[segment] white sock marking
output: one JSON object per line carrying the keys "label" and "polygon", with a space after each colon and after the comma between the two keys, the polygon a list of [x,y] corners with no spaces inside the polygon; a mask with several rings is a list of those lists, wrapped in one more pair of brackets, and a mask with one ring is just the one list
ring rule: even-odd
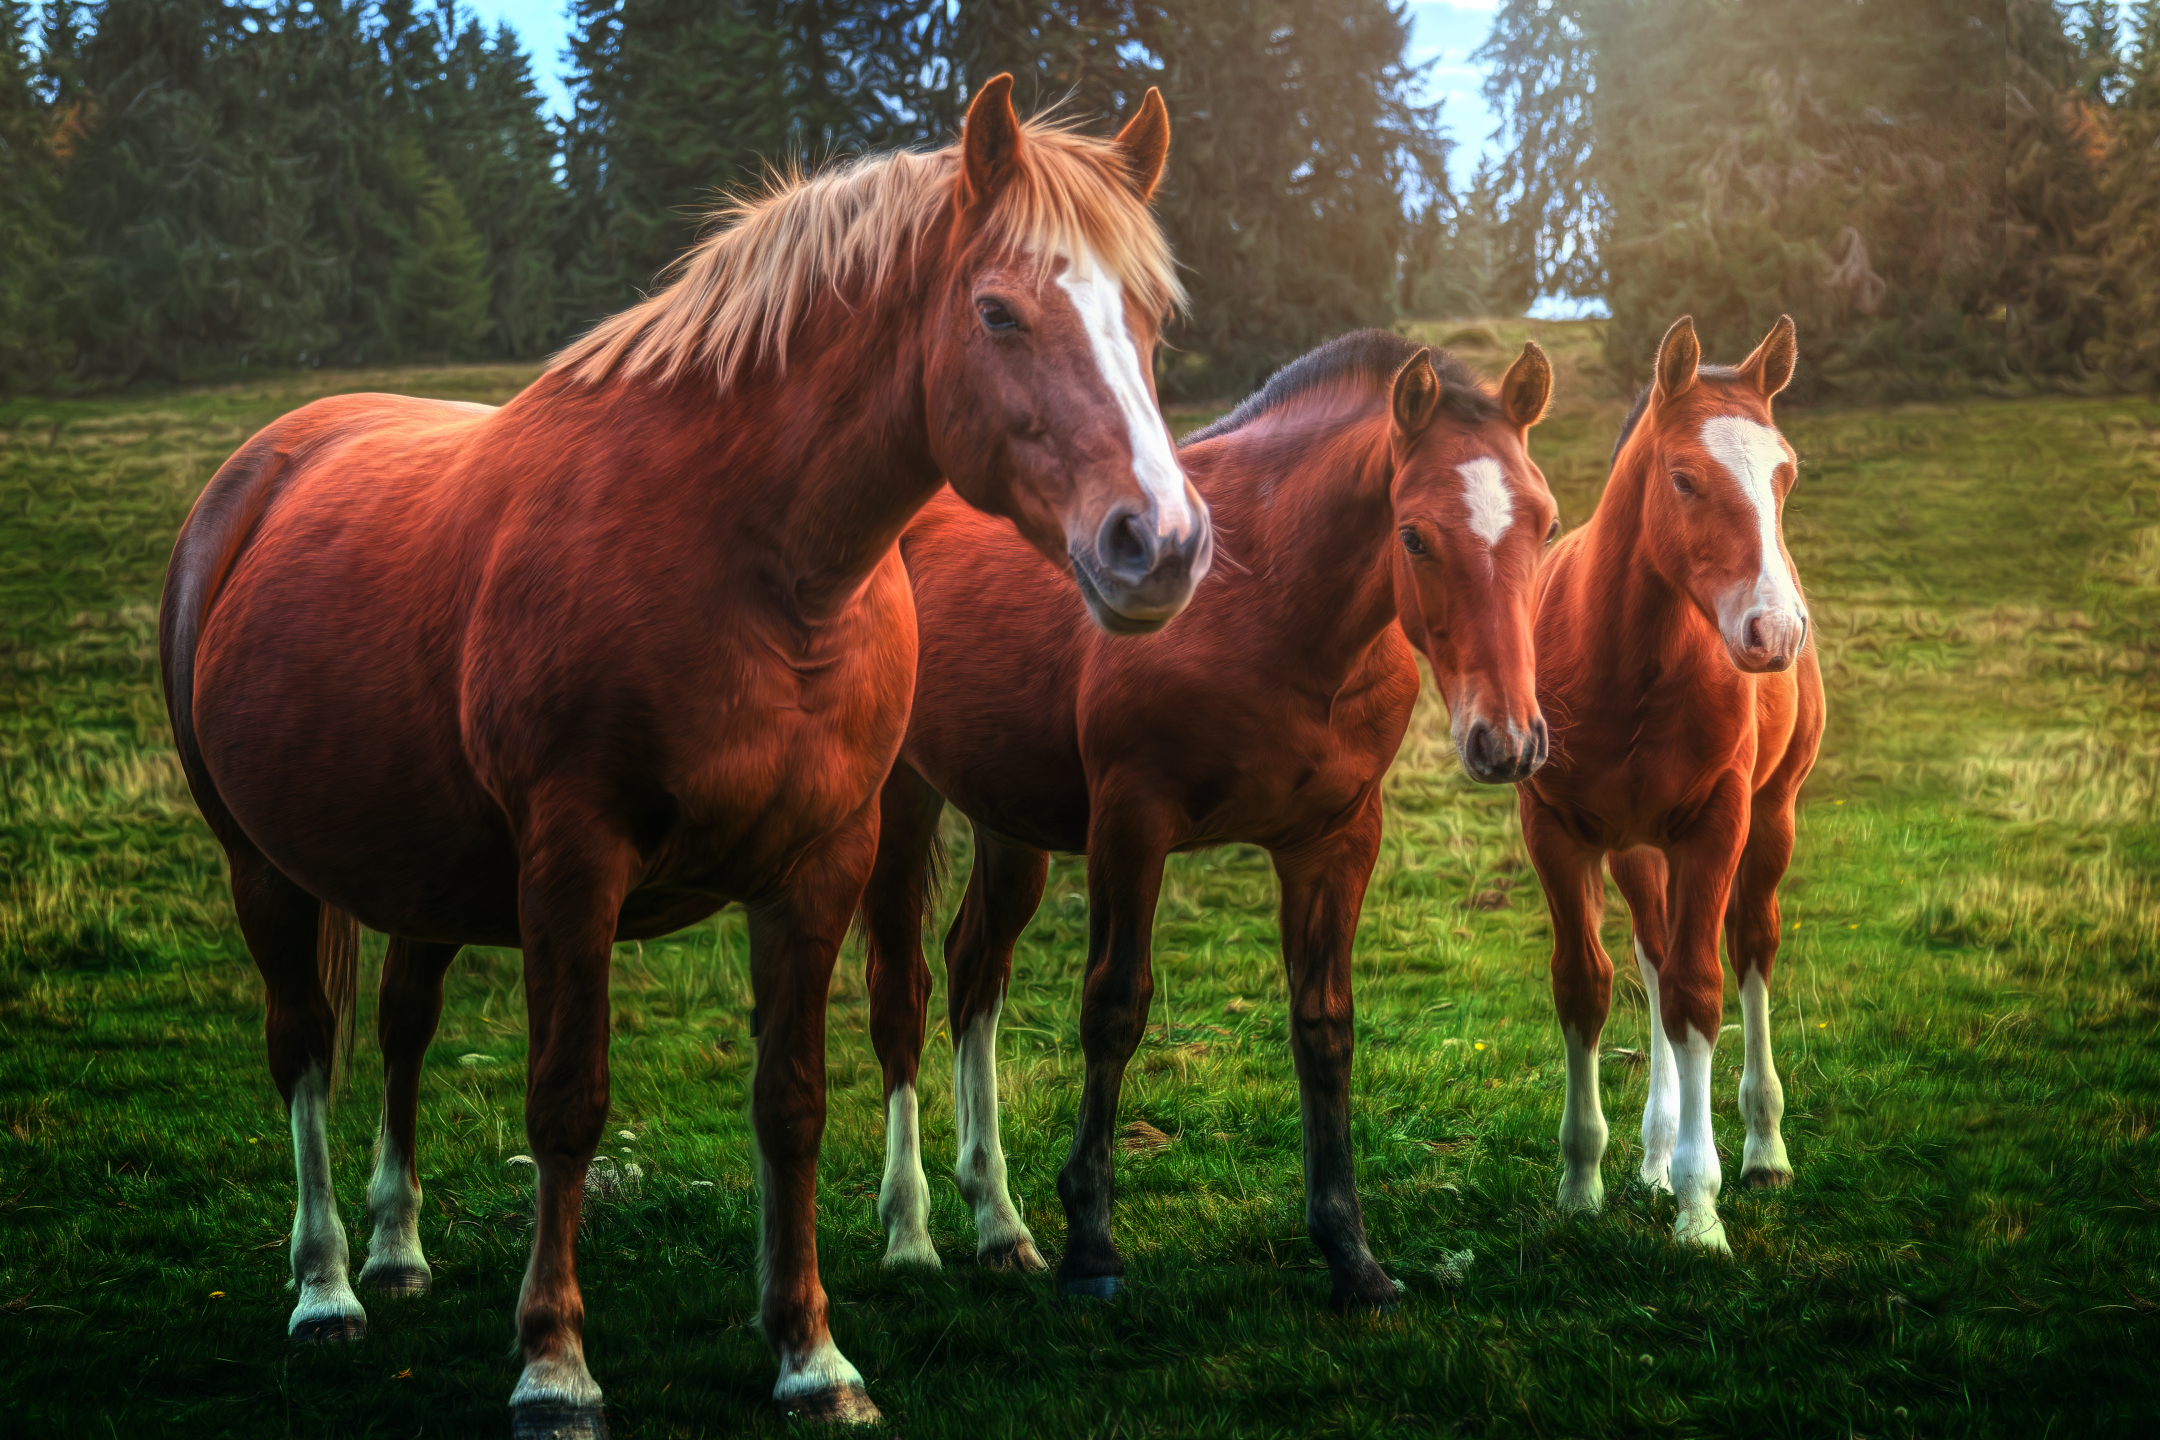
{"label": "white sock marking", "polygon": [[1641,1132],[1644,1151],[1640,1178],[1657,1188],[1670,1189],[1670,1166],[1678,1132],[1680,1104],[1677,1074],[1672,1049],[1663,1028],[1658,974],[1638,939],[1633,946],[1647,995],[1649,1022],[1649,1064],[1648,1089]]}
{"label": "white sock marking", "polygon": [[1739,1100],[1747,1131],[1743,1159],[1743,1179],[1759,1170],[1789,1177],[1792,1168],[1779,1129],[1783,1111],[1782,1088],[1772,1058],[1767,985],[1759,970],[1751,969],[1740,984],[1744,1050],[1743,1073],[1739,1088]]}
{"label": "white sock marking", "polygon": [[1481,456],[1460,464],[1457,468],[1465,483],[1464,498],[1471,528],[1491,549],[1496,547],[1512,523],[1512,495],[1505,481],[1505,472],[1499,461],[1489,456]]}
{"label": "white sock marking", "polygon": [[1198,520],[1187,501],[1187,483],[1146,382],[1144,362],[1127,322],[1122,283],[1086,250],[1069,258],[1056,283],[1071,299],[1086,329],[1099,370],[1126,418],[1136,477],[1155,503],[1157,535],[1180,540],[1192,533]]}
{"label": "white sock marking", "polygon": [[1562,1209],[1593,1212],[1603,1208],[1604,1188],[1599,1168],[1608,1138],[1608,1128],[1600,1105],[1597,1048],[1585,1044],[1573,1026],[1563,1026],[1567,1073],[1567,1086],[1559,1138],[1565,1169],[1558,1198]]}
{"label": "white sock marking", "polygon": [[378,1137],[374,1171],[368,1193],[368,1211],[373,1226],[368,1260],[361,1273],[362,1286],[370,1285],[380,1274],[417,1272],[421,1277],[432,1277],[419,1239],[418,1220],[423,1193],[410,1177],[407,1160],[391,1137],[386,1116]]}
{"label": "white sock marking", "polygon": [[978,1254],[989,1255],[1025,1247],[1019,1262],[1030,1269],[1040,1265],[1032,1235],[1009,1198],[1007,1172],[1000,1137],[995,1050],[997,1027],[1003,1004],[1003,997],[971,1020],[954,1050],[954,1087],[958,1149],[955,1172],[961,1192],[974,1209],[978,1234]]}
{"label": "white sock marking", "polygon": [[1714,1140],[1711,1105],[1711,1066],[1716,1037],[1705,1037],[1689,1026],[1674,1049],[1680,1092],[1679,1136],[1672,1155],[1671,1182],[1678,1209],[1675,1227],[1675,1238],[1715,1251],[1730,1252],[1716,1209],[1716,1198],[1721,1186],[1721,1167]]}
{"label": "white sock marking", "polygon": [[885,1266],[922,1265],[937,1268],[941,1261],[926,1227],[930,1198],[921,1159],[918,1096],[913,1084],[902,1084],[887,1099],[887,1157],[877,1210],[888,1237],[888,1248],[882,1262]]}
{"label": "white sock marking", "polygon": [[333,1189],[327,1143],[328,1078],[321,1066],[311,1066],[297,1081],[291,1098],[290,1121],[298,1190],[291,1244],[292,1275],[300,1297],[289,1321],[289,1332],[296,1333],[305,1325],[334,1319],[364,1324],[364,1312],[352,1290],[348,1277],[349,1252]]}
{"label": "white sock marking", "polygon": [[564,1353],[530,1361],[525,1365],[510,1400],[512,1406],[530,1403],[583,1407],[599,1405],[604,1393],[591,1376],[583,1355],[581,1340],[575,1336],[564,1336]]}
{"label": "white sock marking", "polygon": [[861,1373],[842,1354],[827,1335],[811,1346],[799,1352],[789,1347],[781,1347],[780,1372],[773,1394],[774,1400],[780,1402],[825,1395],[837,1389],[848,1387],[863,1389]]}

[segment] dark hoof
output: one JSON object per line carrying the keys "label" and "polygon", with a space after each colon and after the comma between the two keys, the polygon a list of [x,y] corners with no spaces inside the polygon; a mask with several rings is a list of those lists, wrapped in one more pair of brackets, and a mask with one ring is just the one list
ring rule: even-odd
{"label": "dark hoof", "polygon": [[607,1440],[608,1431],[601,1407],[597,1405],[580,1406],[564,1403],[528,1402],[511,1407],[513,1440]]}
{"label": "dark hoof", "polygon": [[380,1270],[364,1270],[357,1280],[358,1288],[389,1297],[412,1297],[426,1294],[431,1287],[431,1275],[428,1271],[403,1267],[387,1268]]}
{"label": "dark hoof", "polygon": [[978,1263],[985,1268],[1010,1271],[1035,1272],[1045,1271],[1048,1267],[1032,1243],[1024,1239],[1008,1245],[978,1252]]}
{"label": "dark hoof", "polygon": [[860,1385],[843,1385],[827,1391],[777,1402],[778,1406],[790,1419],[806,1423],[857,1426],[875,1424],[884,1417]]}
{"label": "dark hoof", "polygon": [[1783,1188],[1789,1186],[1794,1178],[1791,1171],[1766,1168],[1755,1168],[1743,1173],[1742,1182],[1745,1187],[1751,1189],[1764,1189]]}
{"label": "dark hoof", "polygon": [[358,1316],[330,1316],[302,1322],[290,1330],[289,1336],[291,1343],[303,1345],[347,1342],[363,1339],[366,1332],[366,1318]]}
{"label": "dark hoof", "polygon": [[1122,1278],[1118,1276],[1097,1276],[1061,1279],[1059,1283],[1060,1294],[1063,1298],[1103,1301],[1112,1301],[1122,1288]]}

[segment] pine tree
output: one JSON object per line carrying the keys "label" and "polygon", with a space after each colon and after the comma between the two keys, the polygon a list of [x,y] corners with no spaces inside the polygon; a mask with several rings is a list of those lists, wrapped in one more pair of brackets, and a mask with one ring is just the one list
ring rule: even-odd
{"label": "pine tree", "polygon": [[407,355],[446,360],[468,358],[477,351],[493,327],[487,250],[449,181],[428,167],[411,239],[399,261],[392,292],[399,318],[399,338]]}
{"label": "pine tree", "polygon": [[2144,0],[2129,15],[2130,51],[2124,70],[2125,88],[2116,105],[2098,195],[2103,211],[2081,236],[2092,252],[2092,261],[2075,272],[2092,280],[2091,300],[2104,317],[2104,330],[2085,347],[2095,364],[2120,384],[2160,387],[2160,2]]}
{"label": "pine tree", "polygon": [[1169,165],[1155,205],[1183,268],[1192,299],[1191,315],[1168,333],[1176,358],[1160,378],[1169,393],[1225,393],[1245,386],[1319,341],[1348,328],[1394,321],[1401,249],[1413,236],[1405,210],[1412,197],[1444,186],[1444,151],[1436,110],[1411,102],[1413,74],[1403,61],[1407,22],[1383,0],[1192,0],[1176,5],[1114,0],[975,0],[961,9],[958,49],[971,86],[1004,69],[1017,73],[1019,97],[1042,104],[1070,94],[1066,113],[1097,127],[1129,114],[1150,85],[1161,87],[1174,126]]}
{"label": "pine tree", "polygon": [[460,24],[457,11],[446,3],[436,22],[438,64],[434,77],[416,93],[416,121],[430,160],[454,191],[484,249],[491,304],[487,349],[500,356],[541,356],[565,335],[553,242],[566,200],[554,170],[558,141],[524,53],[507,25],[490,37],[468,13]]}
{"label": "pine tree", "polygon": [[18,0],[0,0],[0,194],[8,198],[0,210],[0,393],[44,383],[65,361],[65,350],[55,329],[52,299],[62,280],[62,254],[69,241],[54,212],[60,182],[60,160],[53,143],[56,115],[38,91],[36,70],[27,53],[29,7]]}
{"label": "pine tree", "polygon": [[178,376],[212,365],[312,363],[337,336],[325,319],[337,278],[309,234],[313,197],[307,163],[293,154],[284,115],[268,99],[284,89],[285,57],[253,41],[274,26],[275,15],[260,7],[217,0],[106,0],[79,54],[80,135],[64,172],[59,210],[83,237],[88,275],[63,298],[62,326],[77,347],[82,370],[122,380],[144,373]]}

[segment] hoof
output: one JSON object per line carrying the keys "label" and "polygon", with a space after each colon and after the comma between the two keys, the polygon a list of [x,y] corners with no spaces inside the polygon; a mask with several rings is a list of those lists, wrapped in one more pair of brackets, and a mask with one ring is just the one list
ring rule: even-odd
{"label": "hoof", "polygon": [[1114,1300],[1122,1287],[1122,1278],[1117,1275],[1060,1279],[1059,1290],[1061,1297],[1069,1299],[1107,1301]]}
{"label": "hoof", "polygon": [[426,1294],[431,1287],[431,1271],[403,1266],[387,1266],[380,1269],[364,1269],[356,1282],[360,1289],[388,1297],[412,1297]]}
{"label": "hoof", "polygon": [[919,1269],[926,1270],[937,1270],[942,1268],[942,1261],[933,1243],[926,1239],[918,1245],[892,1244],[879,1262],[882,1268],[890,1270]]}
{"label": "hoof", "polygon": [[1714,1255],[1730,1257],[1731,1249],[1721,1221],[1713,1216],[1705,1220],[1695,1220],[1683,1214],[1675,1228],[1675,1240],[1683,1244],[1689,1245]]}
{"label": "hoof", "polygon": [[1751,1189],[1764,1189],[1783,1188],[1792,1184],[1794,1178],[1791,1171],[1766,1167],[1758,1167],[1744,1172],[1741,1178],[1744,1186]]}
{"label": "hoof", "polygon": [[874,1424],[882,1420],[882,1414],[860,1385],[847,1384],[825,1391],[775,1402],[785,1415],[794,1420],[809,1423],[858,1426]]}
{"label": "hoof", "polygon": [[578,1405],[556,1402],[527,1402],[511,1406],[513,1440],[607,1440],[608,1431],[600,1405]]}
{"label": "hoof", "polygon": [[1354,1279],[1336,1281],[1331,1291],[1330,1308],[1340,1314],[1388,1314],[1399,1310],[1403,1292],[1400,1287],[1376,1267]]}
{"label": "hoof", "polygon": [[1049,1268],[1029,1238],[1022,1238],[1008,1244],[983,1250],[978,1253],[978,1264],[989,1269],[1025,1272],[1040,1272]]}
{"label": "hoof", "polygon": [[306,1345],[356,1341],[365,1337],[366,1321],[364,1316],[332,1315],[296,1322],[289,1331],[289,1339],[293,1344]]}

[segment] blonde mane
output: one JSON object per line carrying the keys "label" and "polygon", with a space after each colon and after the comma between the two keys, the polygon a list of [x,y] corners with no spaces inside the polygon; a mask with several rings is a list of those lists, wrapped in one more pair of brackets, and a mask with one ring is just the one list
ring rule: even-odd
{"label": "blonde mane", "polygon": [[[734,199],[715,214],[721,225],[663,271],[664,287],[643,302],[604,321],[560,352],[550,364],[588,385],[618,374],[672,382],[695,367],[709,367],[719,389],[766,360],[784,369],[788,342],[814,300],[828,292],[843,305],[882,293],[962,190],[961,150],[957,143],[931,153],[897,152],[860,157],[809,175],[797,170],[771,175],[763,192]],[[1039,120],[1023,124],[1018,168],[984,221],[985,238],[999,253],[1031,255],[1046,269],[1055,258],[1089,252],[1124,283],[1144,309],[1166,315],[1185,301],[1163,234],[1129,180],[1122,155],[1111,141],[1084,137]]]}

